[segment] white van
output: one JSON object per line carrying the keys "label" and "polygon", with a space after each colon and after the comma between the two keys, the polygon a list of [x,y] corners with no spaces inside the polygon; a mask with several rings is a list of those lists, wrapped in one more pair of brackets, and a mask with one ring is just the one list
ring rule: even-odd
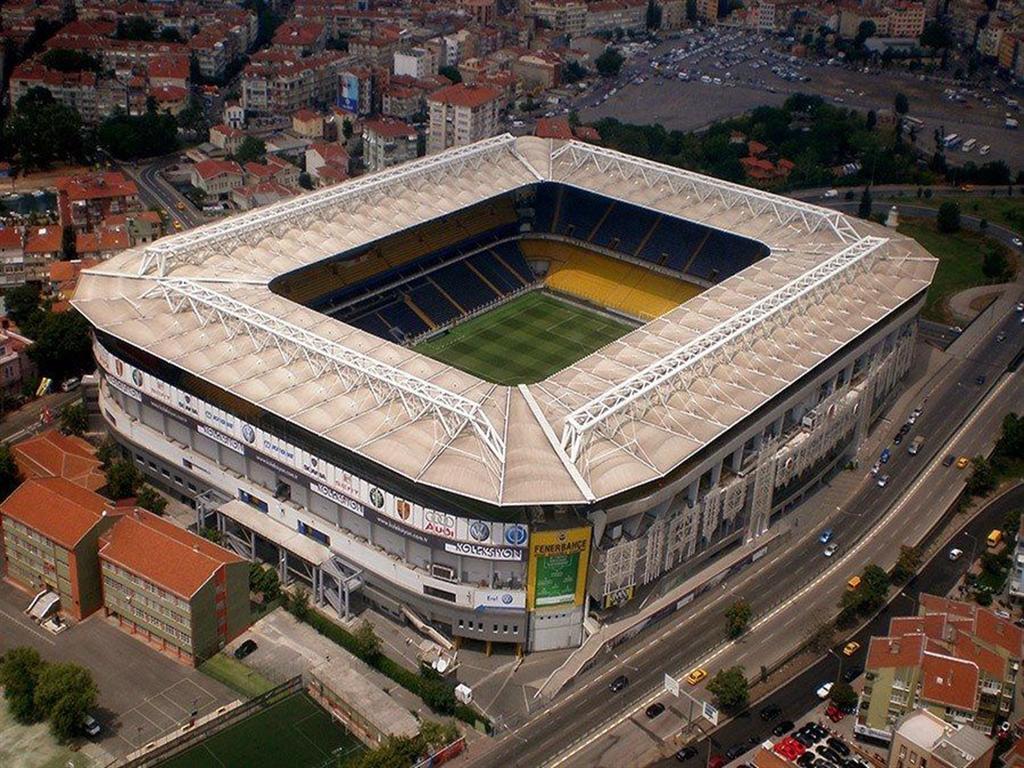
{"label": "white van", "polygon": [[60,388],[64,392],[70,392],[80,387],[81,383],[81,379],[77,377],[73,377],[64,381]]}

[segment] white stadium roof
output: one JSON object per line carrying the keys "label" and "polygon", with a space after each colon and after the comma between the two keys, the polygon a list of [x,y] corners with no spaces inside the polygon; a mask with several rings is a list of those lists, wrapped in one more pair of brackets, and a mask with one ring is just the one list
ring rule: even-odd
{"label": "white stadium roof", "polygon": [[[501,136],[227,219],[124,252],[83,275],[73,303],[98,328],[416,482],[496,505],[577,504],[605,498],[662,477],[928,286],[937,263],[918,243],[883,227],[822,208],[584,144]],[[267,286],[274,277],[538,180],[556,181],[758,240],[771,254],[690,300],[539,383],[514,387],[496,385],[275,295]]]}

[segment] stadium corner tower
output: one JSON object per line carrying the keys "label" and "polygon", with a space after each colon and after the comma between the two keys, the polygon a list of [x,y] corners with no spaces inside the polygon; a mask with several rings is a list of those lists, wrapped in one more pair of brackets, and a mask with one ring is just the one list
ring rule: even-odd
{"label": "stadium corner tower", "polygon": [[116,440],[153,482],[196,508],[201,524],[221,530],[224,542],[245,556],[274,563],[286,582],[305,584],[315,602],[343,614],[358,600],[454,639],[506,643],[531,651],[577,646],[583,638],[585,618],[611,615],[714,564],[756,561],[773,544],[773,528],[815,485],[848,460],[911,364],[916,322],[937,263],[921,246],[889,229],[818,207],[585,144],[504,135],[229,218],[125,252],[84,273],[73,303],[94,326],[101,412]]}

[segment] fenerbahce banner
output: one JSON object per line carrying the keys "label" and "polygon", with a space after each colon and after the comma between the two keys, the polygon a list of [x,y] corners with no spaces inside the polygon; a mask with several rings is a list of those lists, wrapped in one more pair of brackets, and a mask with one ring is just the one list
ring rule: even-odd
{"label": "fenerbahce banner", "polygon": [[559,605],[578,607],[584,603],[591,531],[590,526],[552,531],[533,531],[530,536],[527,587],[527,605],[530,610]]}

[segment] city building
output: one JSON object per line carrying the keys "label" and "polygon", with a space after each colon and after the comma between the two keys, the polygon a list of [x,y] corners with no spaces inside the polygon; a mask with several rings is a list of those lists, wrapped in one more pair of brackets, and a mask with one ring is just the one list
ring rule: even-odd
{"label": "city building", "polygon": [[322,115],[309,109],[305,108],[299,110],[292,115],[292,132],[298,137],[311,140],[318,140],[323,138],[324,134],[324,119]]}
{"label": "city building", "polygon": [[33,381],[36,375],[36,367],[28,354],[28,348],[33,344],[33,340],[16,332],[8,327],[2,327],[0,331],[0,388],[5,396],[17,395],[21,393],[26,384]]}
{"label": "city building", "polygon": [[301,109],[335,104],[339,94],[339,76],[345,55],[335,51],[329,51],[299,59],[284,51],[259,51],[252,55],[241,76],[241,104],[246,113],[265,116],[290,115]]}
{"label": "city building", "polygon": [[213,125],[209,130],[209,141],[216,147],[222,150],[228,155],[234,155],[238,150],[247,135],[241,129],[225,124]]}
{"label": "city building", "polygon": [[[430,626],[458,643],[503,644],[529,651],[576,647],[584,639],[584,621],[614,620],[619,607],[738,550],[749,562],[786,546],[774,528],[796,512],[804,526],[818,525],[801,500],[853,456],[912,366],[917,324],[937,262],[916,241],[871,221],[578,142],[498,135],[191,231],[189,238],[168,238],[83,274],[73,303],[94,328],[100,411],[111,433],[149,478],[196,508],[197,524],[217,528],[232,552],[272,562],[286,584],[303,584],[316,604],[345,616],[353,599]],[[643,306],[615,310],[634,318],[622,337],[537,382],[501,385],[405,346],[437,329],[529,290],[578,290],[579,281],[551,271],[553,253],[564,259],[569,246],[584,254],[575,273],[606,286],[600,306],[623,306],[612,293],[658,274],[643,265],[674,264],[688,276],[671,303],[646,292]]]}
{"label": "city building", "polygon": [[58,204],[61,227],[72,227],[77,232],[89,232],[106,217],[113,214],[123,214],[142,210],[137,185],[120,172],[110,171],[101,171],[95,173],[62,177],[57,180]]}
{"label": "city building", "polygon": [[247,628],[251,622],[249,606],[249,563],[231,552],[148,511],[136,508],[121,517],[104,531],[99,543],[99,571],[102,575],[102,598],[105,615],[114,619],[119,627],[174,657],[195,665],[212,656]]}
{"label": "city building", "polygon": [[629,32],[643,31],[646,26],[646,12],[647,4],[646,0],[596,0],[587,4],[587,12],[584,33],[588,34],[619,29]]}
{"label": "city building", "polygon": [[418,79],[422,79],[437,74],[437,64],[431,51],[426,48],[419,47],[405,50],[395,51],[393,59],[393,71],[395,75],[406,76]]}
{"label": "city building", "polygon": [[535,51],[521,56],[513,61],[511,69],[512,73],[522,85],[523,90],[527,92],[536,92],[548,90],[556,87],[560,84],[562,61],[558,55],[547,51]]}
{"label": "city building", "polygon": [[533,0],[530,4],[530,13],[554,32],[574,37],[584,34],[586,28],[588,12],[586,3],[581,0]]}
{"label": "city building", "polygon": [[12,445],[11,450],[19,470],[25,478],[42,478],[59,477],[95,493],[107,484],[106,477],[91,445],[77,436],[63,434],[58,429],[50,429],[35,436]]}
{"label": "city building", "polygon": [[281,201],[295,196],[297,192],[294,188],[286,186],[273,180],[255,181],[235,188],[230,191],[229,199],[238,210],[249,210]]}
{"label": "city building", "polygon": [[61,612],[77,620],[81,620],[100,608],[103,598],[99,576],[97,549],[99,537],[110,528],[121,513],[110,501],[62,477],[29,477],[0,506],[0,553],[4,576],[32,594],[48,589],[59,595]]}
{"label": "city building", "polygon": [[300,57],[304,57],[325,51],[327,38],[325,25],[321,23],[292,19],[281,23],[276,30],[272,40],[272,47],[285,50]]}
{"label": "city building", "polygon": [[490,87],[459,83],[434,92],[427,99],[429,111],[428,153],[433,154],[452,147],[465,146],[494,135],[498,128],[498,108],[500,92]]}
{"label": "city building", "polygon": [[404,163],[417,157],[418,139],[415,129],[401,120],[383,118],[366,121],[363,130],[363,155],[367,170],[373,172]]}
{"label": "city building", "polygon": [[104,261],[129,248],[132,244],[130,235],[126,224],[110,224],[104,223],[90,232],[81,232],[76,235],[76,254],[79,258],[100,261]]}
{"label": "city building", "polygon": [[319,181],[326,171],[333,171],[328,183],[333,183],[348,177],[350,157],[347,151],[341,145],[322,142],[317,142],[307,148],[305,154],[306,171],[314,181]]}
{"label": "city building", "polygon": [[1022,517],[1013,549],[1009,582],[1009,594],[1012,599],[1020,600],[1024,600],[1024,515]]}
{"label": "city building", "polygon": [[996,742],[969,725],[952,725],[924,708],[906,714],[896,725],[888,757],[888,768],[987,768],[991,765]]}
{"label": "city building", "polygon": [[697,15],[699,19],[706,21],[716,22],[718,17],[719,4],[719,0],[697,0],[696,4]]}
{"label": "city building", "polygon": [[241,167],[235,161],[207,159],[194,164],[191,170],[191,184],[211,197],[225,198],[231,190],[242,185],[244,181],[244,173]]}
{"label": "city building", "polygon": [[0,288],[5,288],[23,285],[26,281],[24,261],[25,257],[25,232],[23,227],[17,226],[0,227]]}
{"label": "city building", "polygon": [[865,681],[855,727],[858,734],[889,741],[895,724],[910,711],[922,708],[953,725],[970,724],[987,732],[1008,713],[1015,695],[1016,677],[1021,658],[1023,630],[990,610],[922,593],[919,616],[894,618],[890,623],[889,636],[871,638],[865,669]]}

